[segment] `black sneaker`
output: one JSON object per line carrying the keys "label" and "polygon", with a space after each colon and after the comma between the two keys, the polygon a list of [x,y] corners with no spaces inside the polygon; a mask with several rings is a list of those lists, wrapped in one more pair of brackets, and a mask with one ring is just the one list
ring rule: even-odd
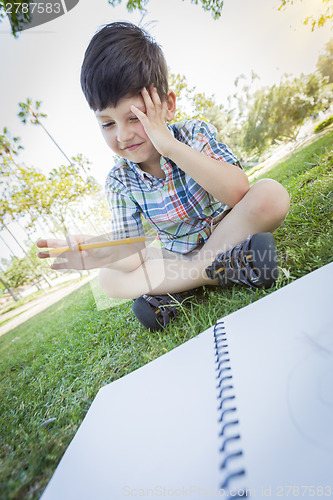
{"label": "black sneaker", "polygon": [[137,318],[148,330],[152,331],[163,330],[168,325],[170,321],[176,317],[180,305],[188,298],[193,295],[193,290],[167,295],[158,295],[154,296],[148,295],[142,295],[135,300],[132,307],[133,312]]}
{"label": "black sneaker", "polygon": [[257,233],[225,252],[217,256],[212,265],[206,268],[206,273],[209,278],[218,280],[219,285],[225,288],[236,283],[245,285],[254,288],[258,288],[262,287],[269,288],[277,280],[278,274],[276,246],[273,235],[268,232],[264,233]]}

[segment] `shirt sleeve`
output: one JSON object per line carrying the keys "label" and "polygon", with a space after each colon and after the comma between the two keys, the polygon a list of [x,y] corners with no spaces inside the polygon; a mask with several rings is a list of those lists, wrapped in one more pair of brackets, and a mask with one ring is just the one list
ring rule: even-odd
{"label": "shirt sleeve", "polygon": [[117,189],[115,189],[107,183],[106,188],[106,196],[109,206],[111,214],[111,221],[110,219],[112,238],[116,240],[118,239],[131,238],[140,236],[144,236],[144,231],[141,218],[141,213],[140,209],[133,199],[126,192],[121,192]]}
{"label": "shirt sleeve", "polygon": [[217,160],[222,161],[241,166],[238,160],[231,150],[224,144],[217,141],[216,136],[217,131],[215,126],[199,120],[194,122],[194,125],[192,131],[192,141],[193,139],[192,147],[202,153]]}

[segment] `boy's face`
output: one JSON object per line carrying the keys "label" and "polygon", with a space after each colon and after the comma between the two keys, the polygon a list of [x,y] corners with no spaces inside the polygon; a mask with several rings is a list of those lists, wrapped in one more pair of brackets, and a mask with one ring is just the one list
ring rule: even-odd
{"label": "boy's face", "polygon": [[95,115],[100,125],[102,133],[106,142],[113,152],[122,157],[138,164],[144,170],[148,170],[155,165],[160,164],[160,155],[154,147],[144,130],[142,124],[130,109],[130,105],[134,105],[145,113],[146,111],[144,102],[141,96],[128,97],[121,98],[116,107],[108,107],[100,111],[96,111]]}

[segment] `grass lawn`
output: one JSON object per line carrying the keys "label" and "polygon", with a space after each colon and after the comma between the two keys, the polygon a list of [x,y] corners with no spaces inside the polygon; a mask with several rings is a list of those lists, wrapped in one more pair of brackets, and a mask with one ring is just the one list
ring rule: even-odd
{"label": "grass lawn", "polygon": [[35,499],[39,497],[83,419],[99,388],[136,369],[177,346],[211,326],[218,319],[266,295],[296,279],[332,261],[333,233],[332,226],[333,188],[333,133],[330,133],[277,166],[266,177],[275,178],[288,189],[291,197],[291,209],[285,223],[275,232],[279,255],[280,278],[271,290],[253,290],[237,287],[222,292],[218,287],[206,288],[183,308],[183,314],[162,333],[148,334],[131,313],[132,302],[122,303],[116,307],[98,310],[89,283],[85,286],[0,338],[1,376],[1,474],[0,499]]}

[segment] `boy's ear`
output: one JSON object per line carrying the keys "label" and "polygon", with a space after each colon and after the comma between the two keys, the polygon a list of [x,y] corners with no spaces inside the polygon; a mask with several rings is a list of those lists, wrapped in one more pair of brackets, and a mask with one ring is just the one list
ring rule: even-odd
{"label": "boy's ear", "polygon": [[174,117],[176,112],[176,97],[175,93],[171,90],[168,91],[167,108],[167,112],[166,119],[167,121],[171,121]]}

